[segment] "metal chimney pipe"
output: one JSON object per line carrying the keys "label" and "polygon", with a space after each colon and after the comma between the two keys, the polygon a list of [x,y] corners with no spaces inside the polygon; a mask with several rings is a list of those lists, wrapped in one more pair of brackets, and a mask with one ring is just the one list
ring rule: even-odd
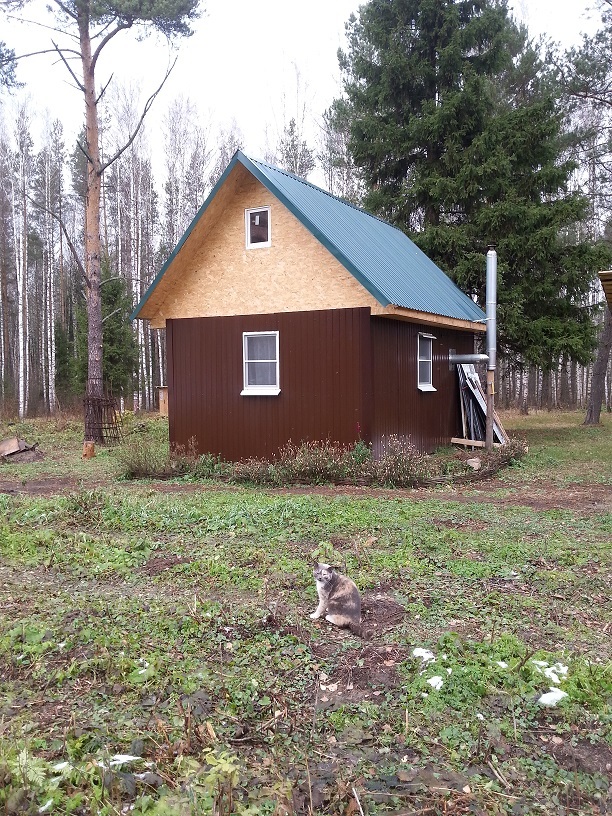
{"label": "metal chimney pipe", "polygon": [[486,335],[488,362],[488,370],[495,370],[496,366],[496,314],[497,292],[497,253],[493,246],[488,249],[486,261],[486,324],[487,328]]}
{"label": "metal chimney pipe", "polygon": [[494,409],[494,380],[496,365],[496,313],[497,291],[497,254],[494,246],[490,246],[487,253],[486,266],[486,313],[487,327],[486,336],[488,361],[487,368],[487,385],[486,402],[487,406],[486,425],[485,449],[491,452],[493,448],[493,437],[494,425],[493,421]]}

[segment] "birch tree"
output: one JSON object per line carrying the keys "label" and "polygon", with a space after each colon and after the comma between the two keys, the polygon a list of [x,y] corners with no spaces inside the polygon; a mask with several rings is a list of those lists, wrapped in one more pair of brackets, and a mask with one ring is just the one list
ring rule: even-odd
{"label": "birch tree", "polygon": [[[85,141],[80,147],[87,161],[84,252],[85,287],[88,324],[88,391],[92,398],[102,397],[102,332],[100,211],[102,176],[105,171],[131,143],[158,91],[154,92],[145,105],[137,127],[128,140],[113,156],[103,160],[100,148],[99,103],[111,79],[99,91],[97,73],[100,58],[105,48],[120,34],[130,29],[154,29],[169,38],[191,34],[190,24],[197,16],[198,0],[155,0],[134,3],[129,0],[53,0],[51,7],[55,12],[55,30],[64,37],[62,43],[52,42],[53,49],[61,59],[84,100],[85,116]],[[92,416],[86,412],[85,441],[103,441]],[[1,5],[5,9],[22,11],[28,4],[28,0],[2,0]],[[75,58],[81,65],[78,73],[73,67]]]}
{"label": "birch tree", "polygon": [[174,248],[205,199],[208,188],[207,172],[212,152],[209,146],[208,131],[201,125],[201,119],[195,106],[188,98],[180,96],[173,100],[164,119],[163,129],[165,161],[164,204],[162,243],[165,250],[169,252]]}
{"label": "birch tree", "polygon": [[29,373],[28,332],[29,317],[28,306],[28,227],[30,180],[33,168],[32,143],[29,128],[29,116],[25,105],[21,105],[18,111],[14,136],[15,143],[14,164],[14,175],[11,186],[11,192],[13,219],[13,236],[14,256],[17,284],[17,331],[18,413],[20,419],[26,416],[28,408],[28,378]]}

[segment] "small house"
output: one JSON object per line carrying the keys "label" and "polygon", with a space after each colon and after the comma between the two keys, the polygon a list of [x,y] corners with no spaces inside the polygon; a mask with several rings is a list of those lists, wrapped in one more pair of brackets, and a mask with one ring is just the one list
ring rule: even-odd
{"label": "small house", "polygon": [[449,366],[449,349],[459,354],[473,352],[475,334],[485,331],[484,312],[399,229],[289,173],[249,157],[238,151],[133,313],[133,318],[148,319],[153,327],[166,329],[169,433],[171,445],[186,445],[194,438],[199,452],[210,452],[232,462],[247,457],[272,457],[287,441],[332,441],[350,445],[359,439],[372,444],[375,454],[386,435],[405,436],[422,451],[430,451],[461,434],[459,384],[455,366]]}

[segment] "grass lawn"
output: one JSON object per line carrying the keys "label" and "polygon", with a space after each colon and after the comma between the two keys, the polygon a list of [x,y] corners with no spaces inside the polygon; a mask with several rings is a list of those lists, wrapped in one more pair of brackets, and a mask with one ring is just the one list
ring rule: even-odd
{"label": "grass lawn", "polygon": [[[371,814],[601,814],[612,811],[612,416],[596,429],[581,427],[582,413],[542,413],[529,416],[501,415],[507,430],[528,439],[528,456],[490,480],[418,490],[327,487],[272,490],[193,481],[123,482],[120,450],[101,450],[92,461],[81,461],[82,427],[70,419],[0,425],[0,440],[16,434],[39,444],[45,458],[28,464],[0,464],[0,813],[115,814]],[[364,639],[309,618],[317,603],[311,563],[316,559],[335,562],[355,580],[363,597]],[[163,419],[131,418],[127,433],[163,446],[167,428]],[[545,705],[552,687],[565,694],[555,705]]]}

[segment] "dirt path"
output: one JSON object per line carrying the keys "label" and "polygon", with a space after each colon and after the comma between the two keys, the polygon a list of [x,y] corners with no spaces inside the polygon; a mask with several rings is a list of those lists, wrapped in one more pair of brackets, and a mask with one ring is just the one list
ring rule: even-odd
{"label": "dirt path", "polygon": [[[575,484],[560,486],[554,482],[522,483],[508,483],[496,477],[467,484],[411,489],[390,489],[343,485],[335,486],[298,486],[267,490],[272,495],[294,495],[345,496],[357,499],[379,498],[388,500],[397,499],[416,501],[428,500],[453,501],[464,503],[481,502],[495,503],[499,506],[525,506],[538,510],[563,509],[590,514],[612,512],[612,486],[597,484]],[[27,496],[53,496],[108,486],[113,483],[85,485],[81,481],[67,477],[35,479],[24,483],[20,481],[0,481],[0,493]],[[138,492],[143,489],[164,494],[190,494],[203,491],[233,491],[241,489],[228,485],[204,485],[160,481],[143,483],[122,483],[121,489],[127,492]]]}

